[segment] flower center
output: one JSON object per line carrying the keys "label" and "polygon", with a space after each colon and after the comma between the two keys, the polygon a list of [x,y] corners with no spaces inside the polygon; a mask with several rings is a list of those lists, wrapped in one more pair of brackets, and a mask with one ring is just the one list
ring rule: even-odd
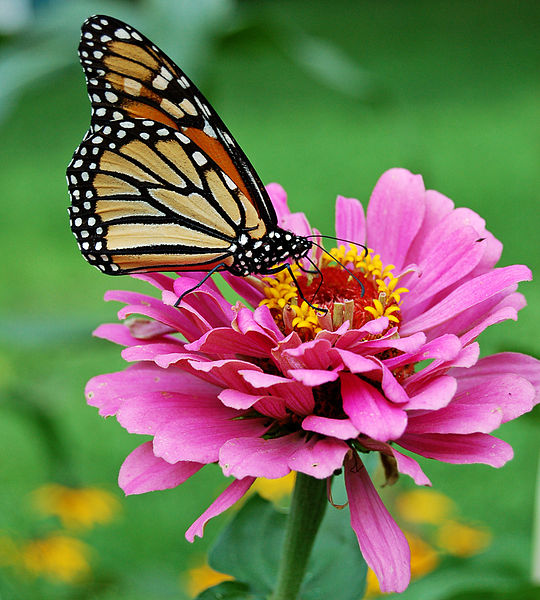
{"label": "flower center", "polygon": [[347,320],[351,328],[358,329],[368,321],[384,316],[388,318],[391,326],[399,326],[401,317],[399,307],[402,294],[409,290],[397,286],[399,278],[394,276],[393,271],[395,267],[391,265],[383,266],[380,256],[368,248],[368,253],[352,244],[349,249],[342,245],[329,251],[333,258],[323,254],[316,263],[320,273],[305,273],[295,264],[292,268],[303,296],[316,306],[327,309],[326,315],[316,311],[302,298],[296,285],[288,272],[284,270],[274,275],[263,278],[265,299],[259,304],[268,306],[277,324],[286,335],[295,330],[305,342],[311,339],[322,329],[335,330]]}

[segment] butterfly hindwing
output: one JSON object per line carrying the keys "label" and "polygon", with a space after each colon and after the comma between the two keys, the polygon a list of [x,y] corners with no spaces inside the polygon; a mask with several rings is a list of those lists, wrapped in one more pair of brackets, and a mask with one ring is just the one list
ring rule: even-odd
{"label": "butterfly hindwing", "polygon": [[131,118],[153,120],[180,131],[188,137],[228,175],[253,205],[267,227],[277,224],[276,214],[264,187],[251,164],[220,118],[198,89],[173,61],[142,34],[132,27],[112,17],[99,15],[91,17],[83,24],[79,54],[86,77],[89,97],[92,104],[92,123],[105,124],[109,119],[118,120],[126,115]]}
{"label": "butterfly hindwing", "polygon": [[[72,201],[70,212],[72,228],[84,256],[92,264],[109,274],[154,270],[208,270],[221,263],[232,266],[234,242],[244,230],[262,227],[259,235],[264,236],[266,230],[254,208],[239,188],[217,164],[189,138],[180,131],[149,119],[133,119],[122,113],[120,118],[109,118],[105,123],[93,125],[76,151],[67,170],[68,185]],[[105,108],[105,116],[116,109]]]}

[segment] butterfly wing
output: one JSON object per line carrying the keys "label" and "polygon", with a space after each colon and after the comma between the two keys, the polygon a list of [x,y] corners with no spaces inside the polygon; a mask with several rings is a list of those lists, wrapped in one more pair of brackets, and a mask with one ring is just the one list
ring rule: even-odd
{"label": "butterfly wing", "polygon": [[251,164],[222,121],[202,94],[177,65],[149,40],[134,28],[112,17],[98,15],[89,18],[83,25],[79,53],[80,58],[86,77],[89,97],[92,104],[92,124],[105,124],[109,119],[118,120],[125,116],[156,121],[181,132],[192,140],[234,182],[253,206],[268,229],[277,224],[276,214],[264,187]]}
{"label": "butterfly wing", "polygon": [[89,262],[107,274],[120,274],[136,272],[165,270],[209,270],[222,263],[229,268],[234,262],[235,243],[242,231],[261,228],[261,220],[253,205],[234,182],[210,156],[181,131],[149,119],[133,119],[125,114],[113,119],[111,112],[117,109],[105,108],[106,125],[94,124],[76,151],[67,170],[68,187],[72,200],[70,211],[71,225],[82,253]]}

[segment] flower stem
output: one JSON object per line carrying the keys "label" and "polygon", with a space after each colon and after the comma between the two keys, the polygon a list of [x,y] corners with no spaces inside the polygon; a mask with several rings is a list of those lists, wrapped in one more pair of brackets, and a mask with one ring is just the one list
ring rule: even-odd
{"label": "flower stem", "polygon": [[270,600],[296,600],[302,583],[313,544],[327,505],[326,488],[327,484],[326,479],[317,479],[298,472],[292,498],[281,559],[278,574],[276,587]]}

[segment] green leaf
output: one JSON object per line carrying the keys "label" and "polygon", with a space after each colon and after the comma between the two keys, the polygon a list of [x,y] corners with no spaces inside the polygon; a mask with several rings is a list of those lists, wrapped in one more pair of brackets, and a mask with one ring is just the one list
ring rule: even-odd
{"label": "green leaf", "polygon": [[249,583],[251,589],[259,593],[267,594],[271,592],[276,578],[286,522],[286,515],[275,510],[272,504],[259,496],[254,494],[238,512],[222,533],[209,553],[209,562],[210,566],[220,572],[232,575],[235,579]]}
{"label": "green leaf", "polygon": [[251,593],[248,586],[240,582],[234,581],[227,581],[207,589],[200,593],[195,600],[263,600],[263,596],[257,596]]}
{"label": "green leaf", "polygon": [[[302,587],[302,597],[311,600],[330,598],[337,600],[357,600],[362,597],[364,592],[367,572],[367,566],[360,551],[355,533],[350,524],[348,509],[340,510],[330,506],[327,510],[320,530],[315,540],[313,551],[308,564],[307,574]],[[336,499],[345,499],[346,495],[343,477],[334,477],[332,492]],[[336,582],[346,582],[346,585],[336,586]]]}
{"label": "green leaf", "polygon": [[[237,580],[245,582],[254,593],[268,595],[272,591],[276,580],[286,524],[286,515],[277,511],[272,504],[256,495],[250,498],[235,516],[220,536],[209,554],[209,563],[212,568],[231,575]],[[303,600],[321,600],[325,598],[336,600],[358,600],[363,593],[367,568],[359,550],[356,538],[349,524],[348,512],[329,508],[317,535],[300,595]],[[336,581],[346,581],[351,583],[345,586],[336,586]]]}

